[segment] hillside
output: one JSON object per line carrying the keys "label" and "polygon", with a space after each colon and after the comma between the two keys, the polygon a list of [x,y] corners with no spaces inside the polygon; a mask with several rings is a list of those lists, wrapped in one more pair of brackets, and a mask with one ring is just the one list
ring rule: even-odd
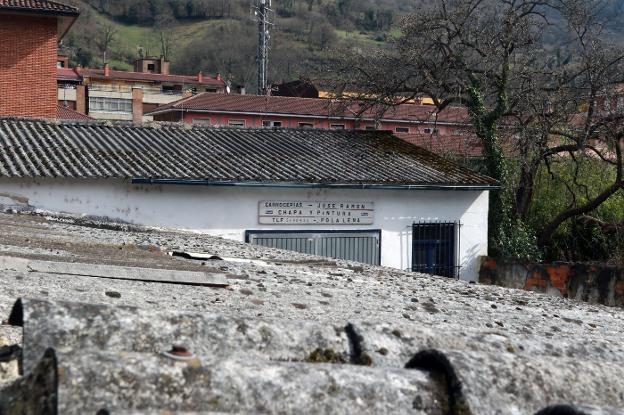
{"label": "hillside", "polygon": [[[250,7],[253,0],[64,0],[78,6],[82,11],[81,17],[63,42],[74,63],[86,66],[101,66],[105,58],[114,68],[129,70],[134,59],[142,55],[165,55],[172,63],[172,71],[181,74],[194,74],[201,70],[212,75],[219,72],[238,84],[254,89],[256,76],[255,62],[257,34]],[[270,81],[292,80],[300,76],[319,77],[328,68],[336,57],[335,49],[345,46],[356,46],[360,48],[383,46],[390,37],[396,34],[396,25],[402,16],[427,4],[429,0],[272,0],[275,13],[271,44]],[[617,41],[624,41],[624,29],[616,17],[624,6],[624,0],[605,0],[604,16],[612,16],[612,32]],[[555,35],[552,42],[558,41]]]}
{"label": "hillside", "polygon": [[[64,44],[74,63],[86,66],[101,66],[106,52],[106,59],[115,69],[131,69],[131,62],[141,55],[166,55],[172,62],[172,72],[194,74],[200,70],[213,74],[218,72],[231,77],[233,82],[251,87],[255,84],[255,54],[257,38],[256,27],[251,16],[250,0],[134,0],[130,1],[112,0],[72,0],[82,11],[82,16],[65,39]],[[383,44],[401,15],[413,9],[413,2],[402,0],[363,1],[347,0],[328,1],[310,0],[276,0],[273,5],[275,9],[275,25],[272,31],[271,80],[292,79],[301,75],[317,76],[330,61],[330,50],[338,46],[353,44],[362,47]]]}

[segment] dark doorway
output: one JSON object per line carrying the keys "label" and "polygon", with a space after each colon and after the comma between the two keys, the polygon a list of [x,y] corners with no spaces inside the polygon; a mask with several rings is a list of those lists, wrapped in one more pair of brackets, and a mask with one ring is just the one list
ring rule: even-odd
{"label": "dark doorway", "polygon": [[459,278],[459,266],[458,259],[460,222],[446,222],[434,223],[428,222],[426,223],[414,223],[412,231],[412,271],[455,278]]}

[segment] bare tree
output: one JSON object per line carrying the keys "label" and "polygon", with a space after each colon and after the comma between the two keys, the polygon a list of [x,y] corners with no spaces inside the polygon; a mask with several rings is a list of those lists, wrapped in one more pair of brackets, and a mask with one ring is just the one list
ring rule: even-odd
{"label": "bare tree", "polygon": [[[557,156],[588,157],[588,152],[621,170],[619,134],[615,130],[617,114],[595,111],[595,101],[617,81],[614,76],[622,73],[622,51],[606,43],[602,16],[610,2],[606,0],[440,0],[403,19],[400,35],[389,50],[371,52],[349,51],[340,77],[348,90],[362,91],[360,99],[367,100],[371,106],[383,109],[420,96],[431,97],[440,112],[453,104],[467,107],[475,135],[483,142],[483,158],[487,173],[501,183],[503,190],[491,193],[490,202],[490,241],[495,254],[527,256],[525,248],[518,249],[517,239],[531,240],[523,221],[530,207],[536,172]],[[621,188],[621,179],[583,205],[578,197],[539,233],[539,244],[546,244],[554,231],[566,220],[577,215],[588,213]],[[521,167],[518,175],[511,171],[508,159],[510,153],[519,159]],[[610,149],[609,155],[591,144],[597,140]]]}
{"label": "bare tree", "polygon": [[168,14],[163,14],[158,17],[155,23],[155,27],[159,29],[160,56],[167,60],[170,56],[177,43],[177,40],[174,29],[176,21],[172,15]]}
{"label": "bare tree", "polygon": [[107,63],[108,54],[111,44],[115,41],[117,34],[117,30],[112,25],[108,24],[101,24],[97,32],[96,44],[102,54],[103,64]]}

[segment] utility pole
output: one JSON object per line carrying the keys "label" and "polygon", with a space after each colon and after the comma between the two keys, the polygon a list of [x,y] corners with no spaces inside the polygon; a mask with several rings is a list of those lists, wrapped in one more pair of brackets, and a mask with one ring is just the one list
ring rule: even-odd
{"label": "utility pole", "polygon": [[258,48],[257,55],[258,77],[258,95],[268,95],[269,91],[268,78],[268,72],[269,46],[270,37],[271,15],[273,11],[271,8],[271,0],[255,0],[256,4],[253,8],[256,20],[258,24]]}

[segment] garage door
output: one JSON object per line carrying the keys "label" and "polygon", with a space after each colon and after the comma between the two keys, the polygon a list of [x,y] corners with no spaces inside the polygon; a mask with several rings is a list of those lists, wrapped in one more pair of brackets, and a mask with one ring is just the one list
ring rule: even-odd
{"label": "garage door", "polygon": [[381,230],[368,231],[328,232],[308,232],[290,231],[286,232],[280,231],[246,231],[246,241],[252,244],[294,251],[333,258],[355,261],[373,265],[380,265]]}

